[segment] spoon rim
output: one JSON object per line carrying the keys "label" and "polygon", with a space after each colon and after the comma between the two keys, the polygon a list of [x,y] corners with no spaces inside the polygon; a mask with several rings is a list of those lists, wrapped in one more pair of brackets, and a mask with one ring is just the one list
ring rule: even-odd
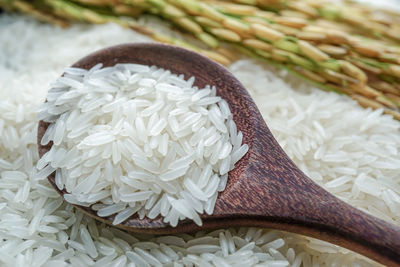
{"label": "spoon rim", "polygon": [[[204,65],[211,70],[217,71],[220,75],[218,82],[224,84],[228,88],[233,87],[236,92],[247,105],[255,107],[258,112],[258,118],[248,116],[244,125],[252,126],[250,128],[261,127],[256,124],[262,117],[246,89],[225,67],[214,61],[198,53],[182,48],[170,45],[155,43],[127,43],[104,48],[91,53],[75,62],[71,67],[89,69],[99,63],[103,63],[103,67],[113,66],[119,63],[138,63],[134,61],[122,62],[127,60],[115,53],[121,50],[130,52],[137,55],[147,50],[155,50],[160,53],[167,52],[171,60],[176,59],[174,56],[188,58],[197,64]],[[154,219],[145,218],[140,220],[136,213],[122,223],[115,225],[112,223],[116,214],[105,217],[97,216],[96,212],[89,207],[97,203],[93,203],[88,207],[72,204],[84,213],[97,220],[122,229],[137,232],[150,232],[154,233],[161,232],[186,232],[186,230],[178,230],[188,228],[193,229],[198,228],[196,224],[188,218],[178,221],[178,225],[174,227],[169,224],[163,222],[163,218],[160,214]],[[230,190],[234,190],[235,183],[232,183],[232,176],[239,177],[248,167],[252,150],[252,144],[254,137],[254,132],[248,129],[241,129],[243,124],[236,124],[238,128],[238,132],[242,130],[243,136],[243,144],[248,144],[249,150],[244,157],[235,164],[234,170],[229,172],[227,185],[224,191],[218,193],[217,202],[219,201],[222,195]],[[47,128],[51,124],[41,120],[39,123],[37,139],[38,149],[40,158],[52,148],[52,142],[44,146],[40,142]],[[55,171],[47,177],[51,184],[64,199],[64,194],[68,194],[65,188],[60,191],[55,182]],[[229,99],[222,97],[227,101],[232,112],[234,121],[242,117],[237,108],[231,108],[236,105]],[[223,215],[216,216],[212,214],[209,215],[204,212],[199,215],[202,220],[223,219]],[[103,59],[113,57],[113,63],[104,64]],[[189,75],[184,72],[185,79],[195,76],[195,86],[198,77],[194,74]],[[157,63],[158,59],[154,59],[152,64],[146,65],[159,67]],[[179,75],[183,73],[177,73],[174,68],[163,68],[171,71],[171,72]],[[222,92],[217,85],[217,96]],[[133,227],[132,222],[133,219],[135,223]],[[206,74],[212,76],[210,72]]]}

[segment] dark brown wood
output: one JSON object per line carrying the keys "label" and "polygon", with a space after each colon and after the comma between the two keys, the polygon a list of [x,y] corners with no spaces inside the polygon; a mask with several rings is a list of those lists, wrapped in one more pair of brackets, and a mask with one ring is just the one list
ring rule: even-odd
{"label": "dark brown wood", "polygon": [[[125,44],[101,50],[82,59],[72,66],[88,69],[101,61],[106,66],[111,66],[117,63],[139,63],[168,69],[177,74],[185,73],[185,78],[196,76],[195,85],[202,87],[208,84],[216,86],[219,95],[228,101],[238,128],[243,132],[244,143],[249,144],[249,151],[230,173],[227,187],[218,197],[213,215],[201,215],[204,224],[201,228],[188,220],[182,221],[174,228],[162,222],[162,218],[140,220],[136,215],[116,227],[131,231],[158,234],[166,234],[195,231],[201,229],[225,228],[232,226],[253,226],[278,229],[302,234],[330,242],[360,253],[389,266],[400,266],[400,228],[377,218],[366,214],[336,198],[309,179],[286,155],[270,132],[254,102],[238,80],[223,67],[200,55],[180,48],[158,44]],[[114,217],[100,218],[90,208],[78,207],[89,215],[110,225]],[[41,120],[38,131],[38,145],[48,125]],[[51,144],[44,147],[39,145],[40,156],[50,149]],[[48,177],[52,185],[56,188],[54,174]]]}

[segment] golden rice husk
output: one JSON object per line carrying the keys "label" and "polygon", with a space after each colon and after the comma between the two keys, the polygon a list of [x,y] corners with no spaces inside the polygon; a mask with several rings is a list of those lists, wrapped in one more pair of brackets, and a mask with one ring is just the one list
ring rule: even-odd
{"label": "golden rice husk", "polygon": [[352,97],[351,98],[357,101],[359,104],[360,105],[365,108],[372,108],[374,109],[382,108],[386,107],[382,104],[372,99],[368,98],[365,97],[360,95],[354,94],[350,96]]}
{"label": "golden rice husk", "polygon": [[254,24],[251,24],[251,28],[254,34],[258,37],[273,42],[277,41],[284,37],[285,36],[281,33],[264,25],[256,23],[252,23]]}
{"label": "golden rice husk", "polygon": [[329,59],[330,57],[326,54],[314,46],[307,42],[303,40],[300,40],[297,42],[301,52],[308,56],[310,58],[316,61],[324,61]]}
{"label": "golden rice husk", "polygon": [[328,55],[337,56],[342,56],[346,55],[348,51],[347,49],[343,47],[326,44],[321,44],[316,47],[318,48],[322,51],[328,54]]}
{"label": "golden rice husk", "polygon": [[248,47],[252,48],[259,49],[267,51],[271,51],[272,47],[273,46],[269,44],[260,40],[256,39],[245,39],[244,41],[243,39],[243,44]]}
{"label": "golden rice husk", "polygon": [[367,77],[365,73],[357,67],[352,64],[351,63],[344,60],[340,60],[337,62],[339,62],[342,72],[356,79],[362,83],[363,84],[365,84],[367,80]]}
{"label": "golden rice husk", "polygon": [[210,29],[210,32],[219,38],[221,38],[228,41],[235,42],[239,42],[241,41],[241,37],[236,33],[233,31],[227,29],[221,28],[214,28]]}

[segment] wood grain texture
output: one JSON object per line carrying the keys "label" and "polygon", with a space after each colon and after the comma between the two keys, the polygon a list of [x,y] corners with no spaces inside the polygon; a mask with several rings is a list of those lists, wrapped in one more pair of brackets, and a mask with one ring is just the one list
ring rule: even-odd
{"label": "wood grain texture", "polygon": [[[195,85],[201,87],[208,84],[216,86],[218,94],[228,102],[239,130],[243,131],[243,142],[249,144],[249,151],[237,164],[234,170],[230,172],[227,187],[218,197],[213,215],[201,215],[203,226],[199,227],[189,220],[182,221],[174,228],[163,222],[161,216],[151,220],[147,218],[141,220],[135,215],[116,227],[131,231],[159,234],[168,234],[206,229],[225,228],[232,226],[253,226],[278,229],[303,234],[330,242],[360,253],[389,266],[400,266],[400,228],[384,221],[366,214],[344,203],[320,187],[302,173],[283,151],[270,132],[254,102],[240,83],[222,66],[198,54],[176,47],[158,44],[125,44],[98,51],[78,61],[72,66],[88,69],[100,62],[107,66],[112,66],[118,63],[138,63],[168,69],[177,74],[185,74],[185,78],[196,77]],[[89,215],[110,225],[114,216],[100,218],[89,208],[77,207]],[[38,132],[38,145],[49,124],[40,121]],[[52,144],[45,146],[39,145],[40,156],[50,149]],[[55,185],[53,173],[48,180],[62,194]]]}

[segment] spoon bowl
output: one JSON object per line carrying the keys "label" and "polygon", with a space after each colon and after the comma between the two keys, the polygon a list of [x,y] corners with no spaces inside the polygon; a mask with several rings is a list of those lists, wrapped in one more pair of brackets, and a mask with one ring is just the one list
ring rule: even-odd
{"label": "spoon bowl", "polygon": [[[230,72],[220,65],[196,53],[180,48],[166,45],[143,43],[120,45],[104,49],[89,55],[75,63],[73,67],[89,69],[98,63],[103,63],[103,66],[112,66],[118,63],[135,63],[147,65],[154,65],[160,68],[168,69],[174,74],[184,74],[185,78],[196,77],[194,85],[201,88],[208,84],[216,86],[218,95],[227,101],[238,129],[243,132],[243,143],[249,144],[249,150],[230,173],[226,189],[218,195],[213,215],[201,214],[203,225],[200,227],[190,220],[179,221],[177,228],[163,222],[160,216],[154,219],[145,218],[140,220],[136,214],[115,227],[130,231],[157,234],[170,234],[208,229],[225,228],[235,226],[248,226],[272,228],[302,234],[330,242],[360,253],[389,266],[400,266],[400,228],[363,212],[345,203],[323,189],[306,176],[288,157],[273,137],[254,102],[244,87]],[[40,142],[49,124],[40,120],[38,131],[38,146],[40,158],[51,149],[52,143],[42,147]],[[76,206],[90,216],[111,225],[115,216],[100,217],[89,207]],[[55,183],[55,176],[53,172],[48,178],[53,187],[62,195],[67,192],[58,189]]]}

